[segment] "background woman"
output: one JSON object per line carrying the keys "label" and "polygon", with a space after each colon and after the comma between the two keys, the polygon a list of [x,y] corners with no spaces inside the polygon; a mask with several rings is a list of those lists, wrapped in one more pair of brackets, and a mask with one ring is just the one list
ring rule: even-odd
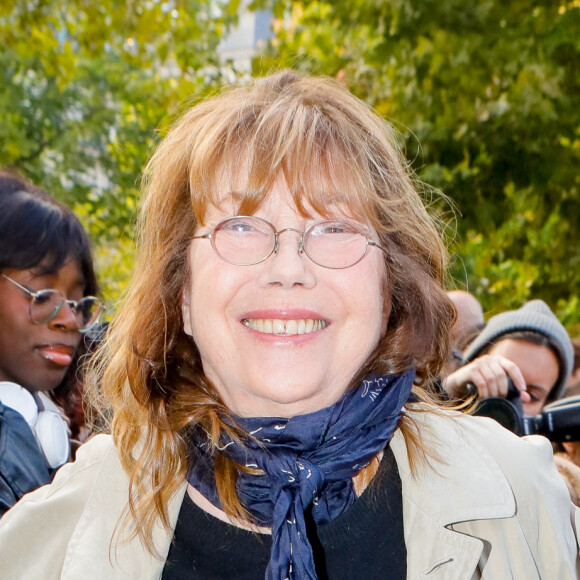
{"label": "background woman", "polygon": [[[453,309],[442,287],[446,253],[394,145],[390,128],[338,83],[284,72],[197,104],[179,120],[158,149],[148,167],[140,223],[139,263],[125,303],[113,324],[95,386],[102,387],[114,412],[111,436],[98,436],[81,448],[76,464],[60,471],[54,484],[26,497],[0,524],[0,570],[9,577],[114,578],[416,578],[433,574],[448,578],[575,578],[578,568],[573,505],[553,465],[550,445],[542,439],[519,439],[490,421],[444,411],[429,404],[429,383],[447,356]],[[43,548],[34,559],[20,557],[22,538]],[[59,516],[59,534],[42,524]]]}
{"label": "background woman", "polygon": [[25,493],[51,481],[55,470],[68,459],[70,451],[68,425],[61,417],[61,410],[72,409],[76,401],[77,367],[81,334],[97,322],[101,306],[95,297],[97,287],[88,237],[72,211],[45,192],[12,174],[0,173],[0,513],[4,512]]}

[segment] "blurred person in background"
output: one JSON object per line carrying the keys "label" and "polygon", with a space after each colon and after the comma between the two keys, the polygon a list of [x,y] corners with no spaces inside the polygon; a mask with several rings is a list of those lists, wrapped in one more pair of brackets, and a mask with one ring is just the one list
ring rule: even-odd
{"label": "blurred person in background", "polygon": [[471,336],[475,337],[484,327],[484,312],[480,302],[474,295],[469,292],[462,290],[451,290],[446,293],[453,303],[457,312],[457,316],[451,330],[451,338],[454,346],[462,351],[466,342]]}
{"label": "blurred person in background", "polygon": [[100,300],[96,298],[97,284],[88,236],[72,211],[41,189],[10,173],[0,173],[0,514],[4,513],[24,494],[51,481],[57,468],[67,461],[70,455],[69,422],[65,415],[78,403],[77,374],[79,360],[83,349],[79,347],[82,335],[98,323],[102,307]]}
{"label": "blurred person in background", "polygon": [[464,361],[463,356],[463,350],[477,335],[481,331],[484,326],[484,314],[482,306],[476,297],[472,294],[463,290],[453,290],[447,292],[447,295],[452,301],[456,311],[456,317],[451,330],[451,340],[452,342],[450,354],[441,371],[441,378],[446,377],[463,365]]}
{"label": "blurred person in background", "polygon": [[480,399],[508,396],[508,378],[510,378],[520,393],[523,409],[526,415],[537,415],[547,403],[557,400],[564,395],[572,371],[574,355],[571,341],[566,330],[543,300],[531,300],[518,309],[504,312],[490,318],[485,327],[464,351],[464,365],[443,379],[443,388],[452,398],[465,396],[468,385],[473,384],[477,389]]}
{"label": "blurred person in background", "polygon": [[[547,305],[542,300],[532,300],[520,308],[493,316],[478,336],[469,344],[464,353],[464,364],[441,381],[445,390],[451,397],[464,397],[470,384],[476,387],[479,399],[489,402],[495,397],[502,397],[519,405],[522,413],[528,416],[538,416],[547,408],[560,401],[567,391],[575,360],[573,345],[566,330]],[[580,468],[577,463],[580,459],[580,443],[576,441],[554,442],[555,463],[567,486],[572,500],[576,505],[580,505]],[[513,428],[503,412],[496,407],[490,412],[482,407],[479,412],[498,418],[505,427]],[[512,392],[508,387],[510,378],[513,383]]]}
{"label": "blurred person in background", "polygon": [[580,338],[573,338],[572,342],[574,353],[574,359],[573,368],[572,372],[568,381],[568,390],[573,391],[577,394],[580,394]]}

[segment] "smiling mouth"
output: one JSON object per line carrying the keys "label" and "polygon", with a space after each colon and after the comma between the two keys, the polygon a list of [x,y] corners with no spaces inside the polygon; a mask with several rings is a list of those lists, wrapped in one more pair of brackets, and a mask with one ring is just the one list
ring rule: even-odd
{"label": "smiling mouth", "polygon": [[287,320],[277,319],[243,319],[242,322],[245,326],[257,332],[282,336],[288,336],[308,334],[319,331],[328,326],[328,322],[321,319],[291,319]]}

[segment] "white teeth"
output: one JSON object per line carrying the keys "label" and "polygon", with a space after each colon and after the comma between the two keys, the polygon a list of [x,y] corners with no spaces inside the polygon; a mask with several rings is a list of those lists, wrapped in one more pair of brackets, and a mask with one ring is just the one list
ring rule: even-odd
{"label": "white teeth", "polygon": [[325,321],[320,319],[293,319],[289,320],[273,319],[242,319],[244,325],[251,329],[262,333],[289,336],[302,334],[306,334],[319,331],[325,328],[329,324]]}

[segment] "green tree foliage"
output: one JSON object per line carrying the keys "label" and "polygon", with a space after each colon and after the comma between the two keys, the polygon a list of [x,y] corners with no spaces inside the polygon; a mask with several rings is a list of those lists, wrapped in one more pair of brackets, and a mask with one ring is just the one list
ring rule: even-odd
{"label": "green tree foliage", "polygon": [[541,297],[557,309],[564,322],[571,328],[580,322],[580,309],[577,298],[580,287],[580,2],[474,0],[470,2],[455,0],[335,0],[323,2],[305,0],[301,2],[278,1],[273,4],[277,16],[276,33],[265,56],[255,62],[256,73],[286,66],[342,77],[350,88],[403,131],[405,153],[420,177],[448,195],[458,209],[457,233],[452,244],[454,284],[475,291],[489,313],[514,307],[533,297]]}
{"label": "green tree foliage", "polygon": [[78,0],[4,0],[0,5],[0,167],[16,170],[73,207],[89,229],[97,247],[97,257],[105,296],[115,302],[131,270],[133,247],[130,227],[136,208],[140,175],[157,139],[157,130],[163,131],[172,115],[178,112],[183,102],[203,96],[220,85],[222,72],[218,65],[216,49],[228,26],[235,19],[239,1],[185,0],[133,0],[129,2]]}
{"label": "green tree foliage", "polygon": [[[446,193],[458,209],[457,220],[450,224],[453,283],[476,292],[489,312],[514,307],[530,297],[543,297],[557,310],[566,324],[580,333],[579,285],[580,239],[579,159],[580,153],[580,1],[473,0],[331,0],[327,1],[255,0],[254,7],[271,7],[276,18],[275,35],[264,56],[254,61],[256,75],[286,66],[343,77],[348,86],[400,129],[406,156],[423,180]],[[6,0],[0,4],[0,167],[12,166],[75,208],[97,242],[99,266],[106,295],[117,298],[132,267],[131,222],[135,212],[141,171],[157,139],[183,105],[223,85],[225,71],[217,63],[216,48],[230,23],[236,20],[240,0],[134,0],[127,2],[76,0]],[[435,198],[432,204],[445,220],[449,218],[448,206]]]}

